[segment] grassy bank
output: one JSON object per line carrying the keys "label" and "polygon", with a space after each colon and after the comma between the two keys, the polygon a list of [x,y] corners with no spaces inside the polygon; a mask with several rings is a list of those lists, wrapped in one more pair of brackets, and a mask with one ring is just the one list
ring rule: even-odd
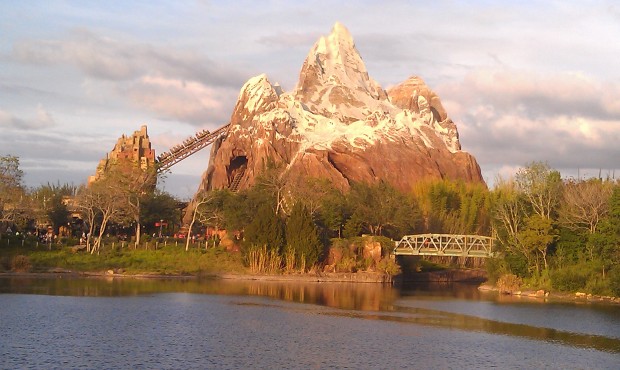
{"label": "grassy bank", "polygon": [[125,272],[129,274],[196,275],[205,275],[230,272],[241,273],[246,272],[240,253],[230,253],[221,248],[200,249],[195,247],[186,252],[183,244],[177,244],[159,245],[157,250],[152,242],[150,246],[145,245],[135,249],[117,244],[103,248],[99,255],[92,255],[84,251],[75,252],[73,247],[55,244],[50,247],[27,244],[23,246],[19,245],[0,246],[0,271],[12,271],[46,272],[52,269],[64,269],[79,272],[92,272],[112,270]]}

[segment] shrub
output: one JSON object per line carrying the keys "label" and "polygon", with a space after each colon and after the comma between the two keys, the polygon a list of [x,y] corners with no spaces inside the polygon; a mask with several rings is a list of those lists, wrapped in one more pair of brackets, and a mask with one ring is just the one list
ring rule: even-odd
{"label": "shrub", "polygon": [[509,272],[507,264],[505,260],[500,258],[490,258],[485,261],[485,265],[487,273],[489,284],[495,284],[501,276]]}
{"label": "shrub", "polygon": [[607,276],[608,278],[608,284],[611,291],[615,296],[620,296],[620,266],[615,266],[614,269],[610,270]]}
{"label": "shrub", "polygon": [[8,258],[7,257],[3,257],[1,258],[0,259],[0,272],[4,272],[8,270],[10,270],[10,263]]}
{"label": "shrub", "polygon": [[59,243],[60,244],[68,246],[74,246],[79,244],[79,240],[75,238],[71,237],[62,237],[64,238],[60,238]]}
{"label": "shrub", "polygon": [[522,277],[529,276],[527,259],[521,254],[506,253],[504,257],[505,262],[508,270],[517,275]]}
{"label": "shrub", "polygon": [[523,279],[523,286],[537,290],[542,289],[549,291],[553,286],[551,282],[549,271],[544,270],[539,274],[534,274],[529,277]]}
{"label": "shrub", "polygon": [[551,280],[553,288],[562,291],[567,291],[571,292],[584,289],[588,280],[589,272],[585,269],[579,266],[572,266],[570,267],[562,268],[551,272]]}
{"label": "shrub", "polygon": [[375,236],[371,239],[377,241],[381,244],[382,250],[382,256],[387,257],[385,256],[389,256],[392,252],[395,246],[395,242],[391,239],[387,237],[381,236]]}
{"label": "shrub", "polygon": [[343,257],[342,260],[337,263],[335,267],[335,271],[338,272],[344,272],[348,273],[357,271],[355,258],[349,257]]}
{"label": "shrub", "polygon": [[608,281],[604,280],[601,276],[595,275],[591,275],[589,279],[586,284],[585,288],[586,292],[593,294],[602,295],[607,295],[610,290],[608,285]]}
{"label": "shrub", "polygon": [[385,257],[381,259],[377,265],[377,270],[384,273],[388,274],[392,276],[399,274],[401,271],[400,267],[396,262],[395,260],[389,257]]}
{"label": "shrub", "polygon": [[16,272],[29,272],[31,268],[31,265],[29,257],[24,255],[17,255],[12,259],[11,264],[11,269]]}
{"label": "shrub", "polygon": [[513,274],[504,274],[498,279],[497,284],[498,289],[502,293],[512,294],[514,292],[519,290],[522,283],[522,279]]}

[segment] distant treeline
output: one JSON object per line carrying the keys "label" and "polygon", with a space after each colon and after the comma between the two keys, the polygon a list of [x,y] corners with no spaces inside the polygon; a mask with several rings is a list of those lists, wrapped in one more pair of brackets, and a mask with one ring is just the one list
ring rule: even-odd
{"label": "distant treeline", "polygon": [[[521,169],[510,179],[497,179],[492,190],[483,185],[445,180],[426,180],[415,183],[407,193],[399,192],[387,183],[354,183],[345,193],[324,179],[290,182],[280,168],[268,165],[251,189],[238,192],[220,190],[202,193],[192,202],[190,235],[206,228],[234,233],[249,266],[258,265],[264,270],[275,269],[309,270],[325,261],[328,249],[336,240],[369,234],[397,240],[406,234],[427,233],[473,234],[495,236],[498,257],[486,263],[491,280],[510,275],[514,281],[538,288],[585,291],[598,294],[620,294],[620,181],[599,178],[563,180],[560,173],[541,162],[534,162]],[[57,231],[69,221],[69,206],[82,214],[83,228],[94,239],[91,253],[99,250],[98,241],[106,233],[122,232],[134,235],[178,229],[181,217],[178,200],[166,193],[155,191],[152,186],[154,173],[143,173],[137,168],[120,168],[89,187],[48,185],[33,189],[24,188],[18,158],[11,156],[0,157],[0,232],[6,232],[8,226],[25,230],[33,219],[47,219]]]}

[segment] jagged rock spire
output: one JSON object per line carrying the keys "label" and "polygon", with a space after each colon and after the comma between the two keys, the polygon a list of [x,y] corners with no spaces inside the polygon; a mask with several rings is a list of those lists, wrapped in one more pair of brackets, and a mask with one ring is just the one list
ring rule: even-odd
{"label": "jagged rock spire", "polygon": [[340,23],[336,23],[328,36],[321,37],[314,45],[308,54],[303,64],[295,91],[295,97],[308,106],[313,113],[323,114],[331,117],[336,116],[344,122],[364,118],[358,115],[351,116],[346,114],[347,108],[365,106],[372,110],[379,107],[379,101],[386,100],[387,96],[385,92],[377,82],[370,78],[363,61],[348,30]]}
{"label": "jagged rock spire", "polygon": [[201,187],[205,190],[236,187],[242,190],[253,185],[269,161],[281,166],[291,181],[302,181],[309,177],[328,179],[333,185],[345,190],[353,182],[368,182],[385,181],[404,191],[410,191],[414,183],[424,178],[445,178],[484,183],[475,157],[461,150],[456,126],[448,116],[438,97],[420,78],[414,77],[392,88],[388,94],[369,75],[349,31],[341,23],[336,23],[329,35],[321,37],[310,50],[303,64],[296,87],[292,92],[282,92],[279,86],[272,84],[264,74],[249,80],[243,87],[231,119],[227,137],[213,146],[210,163]]}

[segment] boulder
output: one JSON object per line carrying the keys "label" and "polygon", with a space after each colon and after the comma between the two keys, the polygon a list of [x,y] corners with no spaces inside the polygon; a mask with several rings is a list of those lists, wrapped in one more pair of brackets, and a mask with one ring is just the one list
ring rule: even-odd
{"label": "boulder", "polygon": [[382,250],[381,245],[379,242],[375,241],[368,241],[364,243],[364,244],[362,252],[364,260],[365,259],[371,259],[376,263],[377,263],[381,260],[382,254]]}

